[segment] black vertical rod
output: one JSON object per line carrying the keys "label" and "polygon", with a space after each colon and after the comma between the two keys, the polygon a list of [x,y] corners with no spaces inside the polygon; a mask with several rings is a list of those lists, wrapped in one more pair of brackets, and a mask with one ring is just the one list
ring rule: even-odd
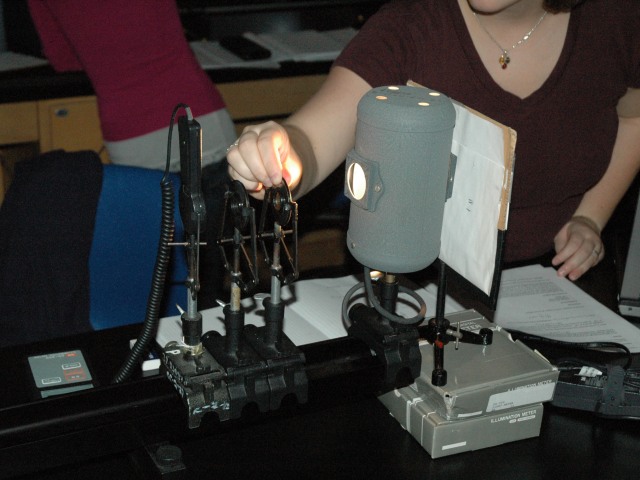
{"label": "black vertical rod", "polygon": [[439,264],[438,287],[436,307],[436,316],[435,320],[436,332],[436,337],[433,344],[434,358],[434,368],[432,374],[432,384],[436,386],[444,386],[447,382],[447,373],[444,367],[444,346],[445,344],[444,337],[446,329],[446,325],[444,316],[446,295],[446,264],[440,259]]}

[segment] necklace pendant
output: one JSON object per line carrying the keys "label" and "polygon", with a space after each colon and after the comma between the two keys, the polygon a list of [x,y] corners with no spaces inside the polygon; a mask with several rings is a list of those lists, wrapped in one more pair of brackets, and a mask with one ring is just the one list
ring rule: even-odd
{"label": "necklace pendant", "polygon": [[510,62],[510,58],[508,52],[504,49],[502,54],[499,58],[499,62],[503,70],[507,68],[507,67]]}
{"label": "necklace pendant", "polygon": [[[473,14],[481,28],[483,29],[491,40],[501,51],[501,55],[499,58],[499,63],[502,69],[505,70],[510,62],[509,51],[504,49],[485,27],[480,20],[476,12],[472,11]],[[533,27],[519,40],[510,48],[514,49],[522,45],[529,40],[536,29],[544,19],[549,11],[545,10]]]}

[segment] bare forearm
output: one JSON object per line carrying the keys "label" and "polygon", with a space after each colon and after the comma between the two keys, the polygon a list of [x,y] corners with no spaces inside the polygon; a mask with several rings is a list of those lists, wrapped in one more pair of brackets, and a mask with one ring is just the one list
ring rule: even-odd
{"label": "bare forearm", "polygon": [[640,169],[640,117],[634,118],[621,118],[617,137],[610,164],[601,180],[585,194],[575,214],[591,218],[601,230],[605,227],[618,204]]}
{"label": "bare forearm", "polygon": [[301,176],[298,184],[296,185],[293,193],[297,199],[307,193],[319,183],[318,174],[318,166],[316,157],[310,142],[306,134],[297,126],[285,123],[283,125],[289,138],[290,146],[289,158],[299,169]]}
{"label": "bare forearm", "polygon": [[575,280],[604,258],[604,247],[600,234],[640,168],[640,117],[634,118],[620,118],[619,128],[610,163],[604,175],[596,185],[586,192],[572,219],[563,226],[554,239],[557,255],[551,260],[554,265],[559,266],[558,275]]}
{"label": "bare forearm", "polygon": [[360,99],[371,87],[352,71],[339,67],[332,69],[326,81],[318,92],[299,110],[283,123],[289,135],[291,144],[302,166],[302,179],[300,187],[296,191],[297,196],[303,195],[320,183],[339,166],[354,145],[357,113],[357,105]]}

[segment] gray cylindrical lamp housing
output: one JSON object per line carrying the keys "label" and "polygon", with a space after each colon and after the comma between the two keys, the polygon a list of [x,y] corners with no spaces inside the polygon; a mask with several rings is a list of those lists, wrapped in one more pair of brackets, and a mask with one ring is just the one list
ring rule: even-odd
{"label": "gray cylindrical lamp housing", "polygon": [[355,147],[349,154],[346,162],[345,193],[351,200],[349,227],[347,234],[348,248],[358,262],[372,269],[388,272],[403,273],[419,271],[433,262],[439,255],[440,239],[447,185],[453,130],[455,123],[455,111],[451,100],[443,94],[424,88],[404,86],[388,86],[373,89],[362,98],[358,106]]}

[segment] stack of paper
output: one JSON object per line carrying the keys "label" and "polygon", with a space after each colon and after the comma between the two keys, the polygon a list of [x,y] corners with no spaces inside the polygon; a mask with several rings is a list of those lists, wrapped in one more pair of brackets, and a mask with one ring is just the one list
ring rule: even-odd
{"label": "stack of paper", "polygon": [[625,345],[634,353],[640,352],[640,329],[595,300],[566,278],[559,277],[555,269],[538,265],[534,265],[503,271],[502,279],[494,321],[508,330],[510,329],[556,340],[571,342],[615,342]]}
{"label": "stack of paper", "polygon": [[195,42],[191,42],[190,46],[198,62],[203,69],[207,70],[211,70],[227,68],[272,68],[276,69],[280,67],[279,63],[271,58],[264,60],[246,61],[237,56],[225,49],[217,42],[200,41]]}
{"label": "stack of paper", "polygon": [[355,36],[357,30],[350,28],[337,30],[327,31],[306,30],[304,31],[261,34],[245,33],[244,36],[268,49],[272,52],[272,58],[279,61],[313,62],[334,60],[351,39]]}
{"label": "stack of paper", "polygon": [[11,71],[40,66],[49,64],[47,60],[37,57],[9,51],[0,52],[0,71]]}
{"label": "stack of paper", "polygon": [[220,46],[219,42],[199,41],[190,43],[191,48],[201,66],[205,69],[238,68],[279,68],[281,62],[291,61],[300,62],[317,62],[334,60],[351,39],[356,35],[357,31],[351,27],[337,30],[323,31],[310,30],[259,34],[249,32],[243,33],[244,37],[270,50],[271,57],[264,60],[255,60],[247,61],[242,59]]}

